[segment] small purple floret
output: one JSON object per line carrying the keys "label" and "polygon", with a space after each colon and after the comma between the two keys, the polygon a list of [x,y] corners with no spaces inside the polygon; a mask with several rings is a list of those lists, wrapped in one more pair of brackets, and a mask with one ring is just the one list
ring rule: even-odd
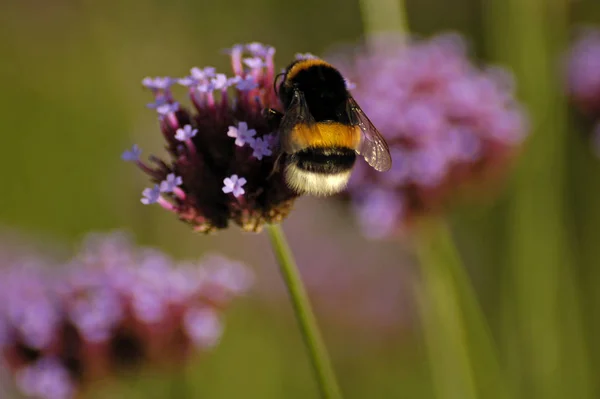
{"label": "small purple floret", "polygon": [[147,77],[143,79],[142,84],[146,87],[155,90],[167,90],[171,87],[176,80],[170,77],[157,77],[153,78]]}
{"label": "small purple floret", "polygon": [[256,129],[248,129],[248,126],[246,122],[239,122],[237,127],[233,126],[229,126],[229,129],[227,133],[228,136],[236,139],[235,142],[236,146],[242,147],[246,144],[251,144],[255,141],[254,136],[256,136]]}
{"label": "small purple floret", "polygon": [[262,160],[263,157],[272,155],[272,151],[269,147],[269,141],[262,138],[257,138],[250,144],[253,149],[254,150],[252,155],[259,160]]}
{"label": "small purple floret", "polygon": [[121,156],[122,160],[129,162],[134,162],[139,161],[142,151],[137,144],[133,144],[132,148],[129,150],[124,151]]}
{"label": "small purple floret", "polygon": [[214,78],[211,79],[211,85],[214,91],[215,90],[225,90],[228,86],[228,81],[229,83],[227,76],[224,74],[216,74]]}
{"label": "small purple floret", "polygon": [[202,81],[211,78],[215,76],[216,70],[214,67],[206,67],[202,69],[195,67],[190,70],[191,77],[197,80],[198,81]]}
{"label": "small purple floret", "polygon": [[143,197],[140,201],[144,204],[147,205],[156,203],[160,200],[161,193],[159,185],[156,185],[152,188],[148,188],[144,189],[142,193]]}
{"label": "small purple floret", "polygon": [[265,62],[262,58],[258,57],[254,57],[250,58],[244,58],[243,63],[247,66],[252,69],[257,69],[266,66]]}
{"label": "small purple floret", "polygon": [[167,175],[166,179],[160,183],[160,191],[164,193],[168,193],[173,192],[176,188],[182,184],[182,178],[179,176],[177,176],[173,173]]}
{"label": "small purple floret", "polygon": [[28,396],[44,399],[68,399],[74,397],[74,387],[67,370],[61,364],[57,359],[45,358],[36,363],[19,371],[16,378],[19,389]]}
{"label": "small purple floret", "polygon": [[311,53],[296,53],[295,55],[295,59],[298,60],[319,59],[318,58],[318,57]]}
{"label": "small purple floret", "polygon": [[246,183],[246,179],[242,177],[240,178],[235,174],[223,180],[224,185],[222,191],[227,194],[231,193],[237,198],[243,195],[246,191],[242,188]]}
{"label": "small purple floret", "polygon": [[247,91],[255,89],[259,86],[255,79],[251,76],[246,76],[245,78],[241,78],[236,84],[236,88],[241,91]]}
{"label": "small purple floret", "polygon": [[193,129],[191,125],[188,124],[176,130],[175,138],[179,141],[185,141],[192,138],[196,135],[198,131],[197,129]]}

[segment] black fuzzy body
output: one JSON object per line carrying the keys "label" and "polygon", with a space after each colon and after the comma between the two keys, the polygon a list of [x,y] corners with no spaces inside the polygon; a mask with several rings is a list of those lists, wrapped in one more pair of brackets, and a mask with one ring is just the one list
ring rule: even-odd
{"label": "black fuzzy body", "polygon": [[[349,119],[346,110],[346,106],[349,96],[344,78],[338,70],[327,64],[311,64],[309,59],[294,62],[287,67],[284,81],[279,88],[278,95],[285,109],[289,108],[296,89],[302,92],[311,114],[317,123],[330,121],[349,124]],[[308,66],[303,67],[304,63]]]}
{"label": "black fuzzy body", "polygon": [[356,154],[354,150],[343,148],[327,148],[318,147],[314,148],[309,148],[289,155],[288,162],[295,165],[298,168],[307,172],[322,174],[337,174],[349,171],[354,165],[356,158]]}

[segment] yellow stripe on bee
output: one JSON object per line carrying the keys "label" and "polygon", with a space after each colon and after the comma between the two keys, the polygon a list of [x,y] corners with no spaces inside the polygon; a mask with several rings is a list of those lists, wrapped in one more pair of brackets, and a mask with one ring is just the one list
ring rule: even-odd
{"label": "yellow stripe on bee", "polygon": [[314,66],[323,66],[332,67],[331,65],[323,60],[315,58],[316,59],[308,59],[299,61],[293,65],[291,69],[288,72],[286,76],[286,81],[292,79],[302,70],[304,70]]}
{"label": "yellow stripe on bee", "polygon": [[335,122],[320,122],[310,127],[304,124],[299,124],[294,127],[291,136],[291,140],[296,148],[304,149],[310,147],[326,148],[329,147],[337,147],[354,149],[358,148],[360,141],[360,128],[357,126],[351,126]]}

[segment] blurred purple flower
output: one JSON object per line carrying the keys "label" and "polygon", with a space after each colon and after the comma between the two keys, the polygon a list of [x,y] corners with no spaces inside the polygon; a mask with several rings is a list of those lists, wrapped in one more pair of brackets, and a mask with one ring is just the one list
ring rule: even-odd
{"label": "blurred purple flower", "polygon": [[225,178],[223,182],[224,184],[222,191],[227,194],[232,193],[234,197],[238,198],[243,195],[246,191],[242,187],[247,183],[246,179],[242,177],[238,177],[238,175],[232,175],[232,176]]}
{"label": "blurred purple flower", "polygon": [[113,287],[96,284],[96,286],[86,287],[77,287],[81,292],[67,305],[70,320],[77,328],[82,335],[84,339],[90,342],[105,342],[109,339],[118,323],[123,319],[125,312],[119,293]]}
{"label": "blurred purple flower", "polygon": [[572,100],[579,110],[588,117],[593,124],[590,139],[593,152],[600,157],[600,29],[596,28],[586,28],[581,31],[570,51],[568,55],[567,88],[569,94]]}
{"label": "blurred purple flower", "polygon": [[170,193],[174,192],[176,188],[180,186],[182,183],[182,178],[178,176],[177,177],[174,173],[170,173],[172,174],[167,175],[166,179],[161,182],[160,187],[160,191],[164,193]]}
{"label": "blurred purple flower", "polygon": [[229,126],[227,134],[230,137],[235,138],[235,146],[242,147],[247,144],[252,144],[255,139],[254,136],[256,136],[256,129],[248,129],[248,126],[246,122],[241,122],[236,126]]}
{"label": "blurred purple flower", "polygon": [[131,149],[132,150],[127,150],[122,153],[122,158],[125,162],[126,161],[134,162],[139,160],[141,155],[142,151],[137,144],[134,144]]}
{"label": "blurred purple flower", "polygon": [[235,81],[236,87],[238,90],[243,91],[249,91],[255,89],[259,87],[259,85],[256,81],[252,76],[246,76],[248,77],[238,79]]}
{"label": "blurred purple flower", "polygon": [[143,79],[142,84],[146,87],[150,89],[159,90],[167,90],[175,83],[175,79],[168,77],[157,77],[153,78],[147,77]]}
{"label": "blurred purple flower", "polygon": [[142,194],[142,198],[140,199],[141,203],[147,205],[157,203],[161,197],[161,191],[159,186],[158,184],[151,188],[147,188],[143,190]]}
{"label": "blurred purple flower", "polygon": [[188,124],[178,129],[175,135],[175,138],[180,141],[184,141],[188,140],[192,138],[196,135],[198,131],[197,129],[193,129],[191,125]]}
{"label": "blurred purple flower", "polygon": [[[165,209],[171,211],[197,231],[208,232],[226,228],[231,221],[248,231],[259,232],[265,223],[277,223],[282,221],[290,211],[297,194],[289,189],[280,170],[273,171],[277,157],[268,157],[276,148],[273,144],[271,135],[273,127],[262,111],[267,108],[281,109],[281,105],[273,88],[275,48],[259,43],[251,43],[246,45],[236,45],[227,51],[231,58],[232,78],[218,72],[212,67],[190,69],[190,76],[175,80],[188,88],[192,109],[180,105],[173,97],[168,85],[154,79],[145,81],[152,91],[155,101],[147,106],[156,110],[160,117],[160,127],[167,143],[168,159],[164,160],[151,156],[149,164],[139,159],[141,151],[138,146],[123,154],[123,160],[133,161],[148,175],[155,187],[144,190],[141,201],[145,204],[157,203]],[[245,176],[237,182],[230,181],[232,176]],[[171,182],[167,180],[170,174],[179,180]]]}
{"label": "blurred purple flower", "polygon": [[253,150],[252,156],[261,161],[263,157],[272,155],[272,151],[270,147],[269,138],[256,138],[251,145],[254,151]]}
{"label": "blurred purple flower", "polygon": [[255,57],[266,57],[272,54],[274,54],[275,50],[274,47],[262,44],[263,43],[254,42],[246,45],[245,47],[248,52]]}
{"label": "blurred purple flower", "polygon": [[[213,255],[200,262],[176,262],[158,250],[136,248],[125,234],[115,233],[108,235],[91,234],[84,242],[80,251],[63,267],[50,268],[38,259],[25,259],[6,262],[0,274],[0,349],[17,380],[19,389],[26,395],[44,399],[69,398],[81,389],[88,380],[114,372],[110,367],[145,360],[147,366],[170,359],[185,360],[190,348],[209,349],[217,344],[224,328],[221,321],[223,309],[236,297],[245,293],[252,281],[251,273],[243,264]],[[112,352],[115,345],[119,345],[125,332],[129,346],[136,348],[143,356],[136,357],[129,351]],[[183,330],[187,339],[180,337]]]}
{"label": "blurred purple flower", "polygon": [[184,330],[188,336],[197,347],[206,348],[211,348],[217,345],[223,332],[223,327],[216,312],[209,308],[188,309],[184,316]]}
{"label": "blurred purple flower", "polygon": [[570,51],[568,62],[568,90],[570,95],[582,111],[596,118],[600,118],[600,29],[589,28],[582,31],[573,45]]}
{"label": "blurred purple flower", "polygon": [[16,378],[17,384],[20,391],[30,397],[38,399],[68,399],[75,396],[75,387],[67,369],[58,359],[50,358],[45,358],[33,364],[25,367],[17,372]]}
{"label": "blurred purple flower", "polygon": [[262,68],[263,67],[267,65],[261,57],[253,57],[251,58],[247,58],[243,59],[243,63],[247,66],[252,69]]}
{"label": "blurred purple flower", "polygon": [[447,200],[461,185],[483,180],[482,175],[507,169],[506,165],[526,136],[528,126],[522,109],[514,98],[512,79],[500,68],[480,69],[469,61],[463,39],[457,35],[443,35],[427,40],[416,40],[406,44],[402,37],[384,37],[371,49],[360,47],[331,54],[329,58],[355,85],[352,94],[388,142],[393,160],[392,170],[384,174],[373,173],[362,161],[356,165],[348,190],[359,219],[367,235],[374,237],[388,236],[400,229],[414,216],[442,208]]}

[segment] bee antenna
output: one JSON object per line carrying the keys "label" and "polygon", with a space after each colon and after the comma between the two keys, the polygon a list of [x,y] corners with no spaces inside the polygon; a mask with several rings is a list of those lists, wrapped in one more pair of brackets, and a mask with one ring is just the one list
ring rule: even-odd
{"label": "bee antenna", "polygon": [[277,74],[274,80],[273,87],[274,91],[276,95],[279,95],[279,90],[278,90],[280,85],[277,83],[279,83],[278,81],[280,77],[285,77],[286,73],[284,72]]}

